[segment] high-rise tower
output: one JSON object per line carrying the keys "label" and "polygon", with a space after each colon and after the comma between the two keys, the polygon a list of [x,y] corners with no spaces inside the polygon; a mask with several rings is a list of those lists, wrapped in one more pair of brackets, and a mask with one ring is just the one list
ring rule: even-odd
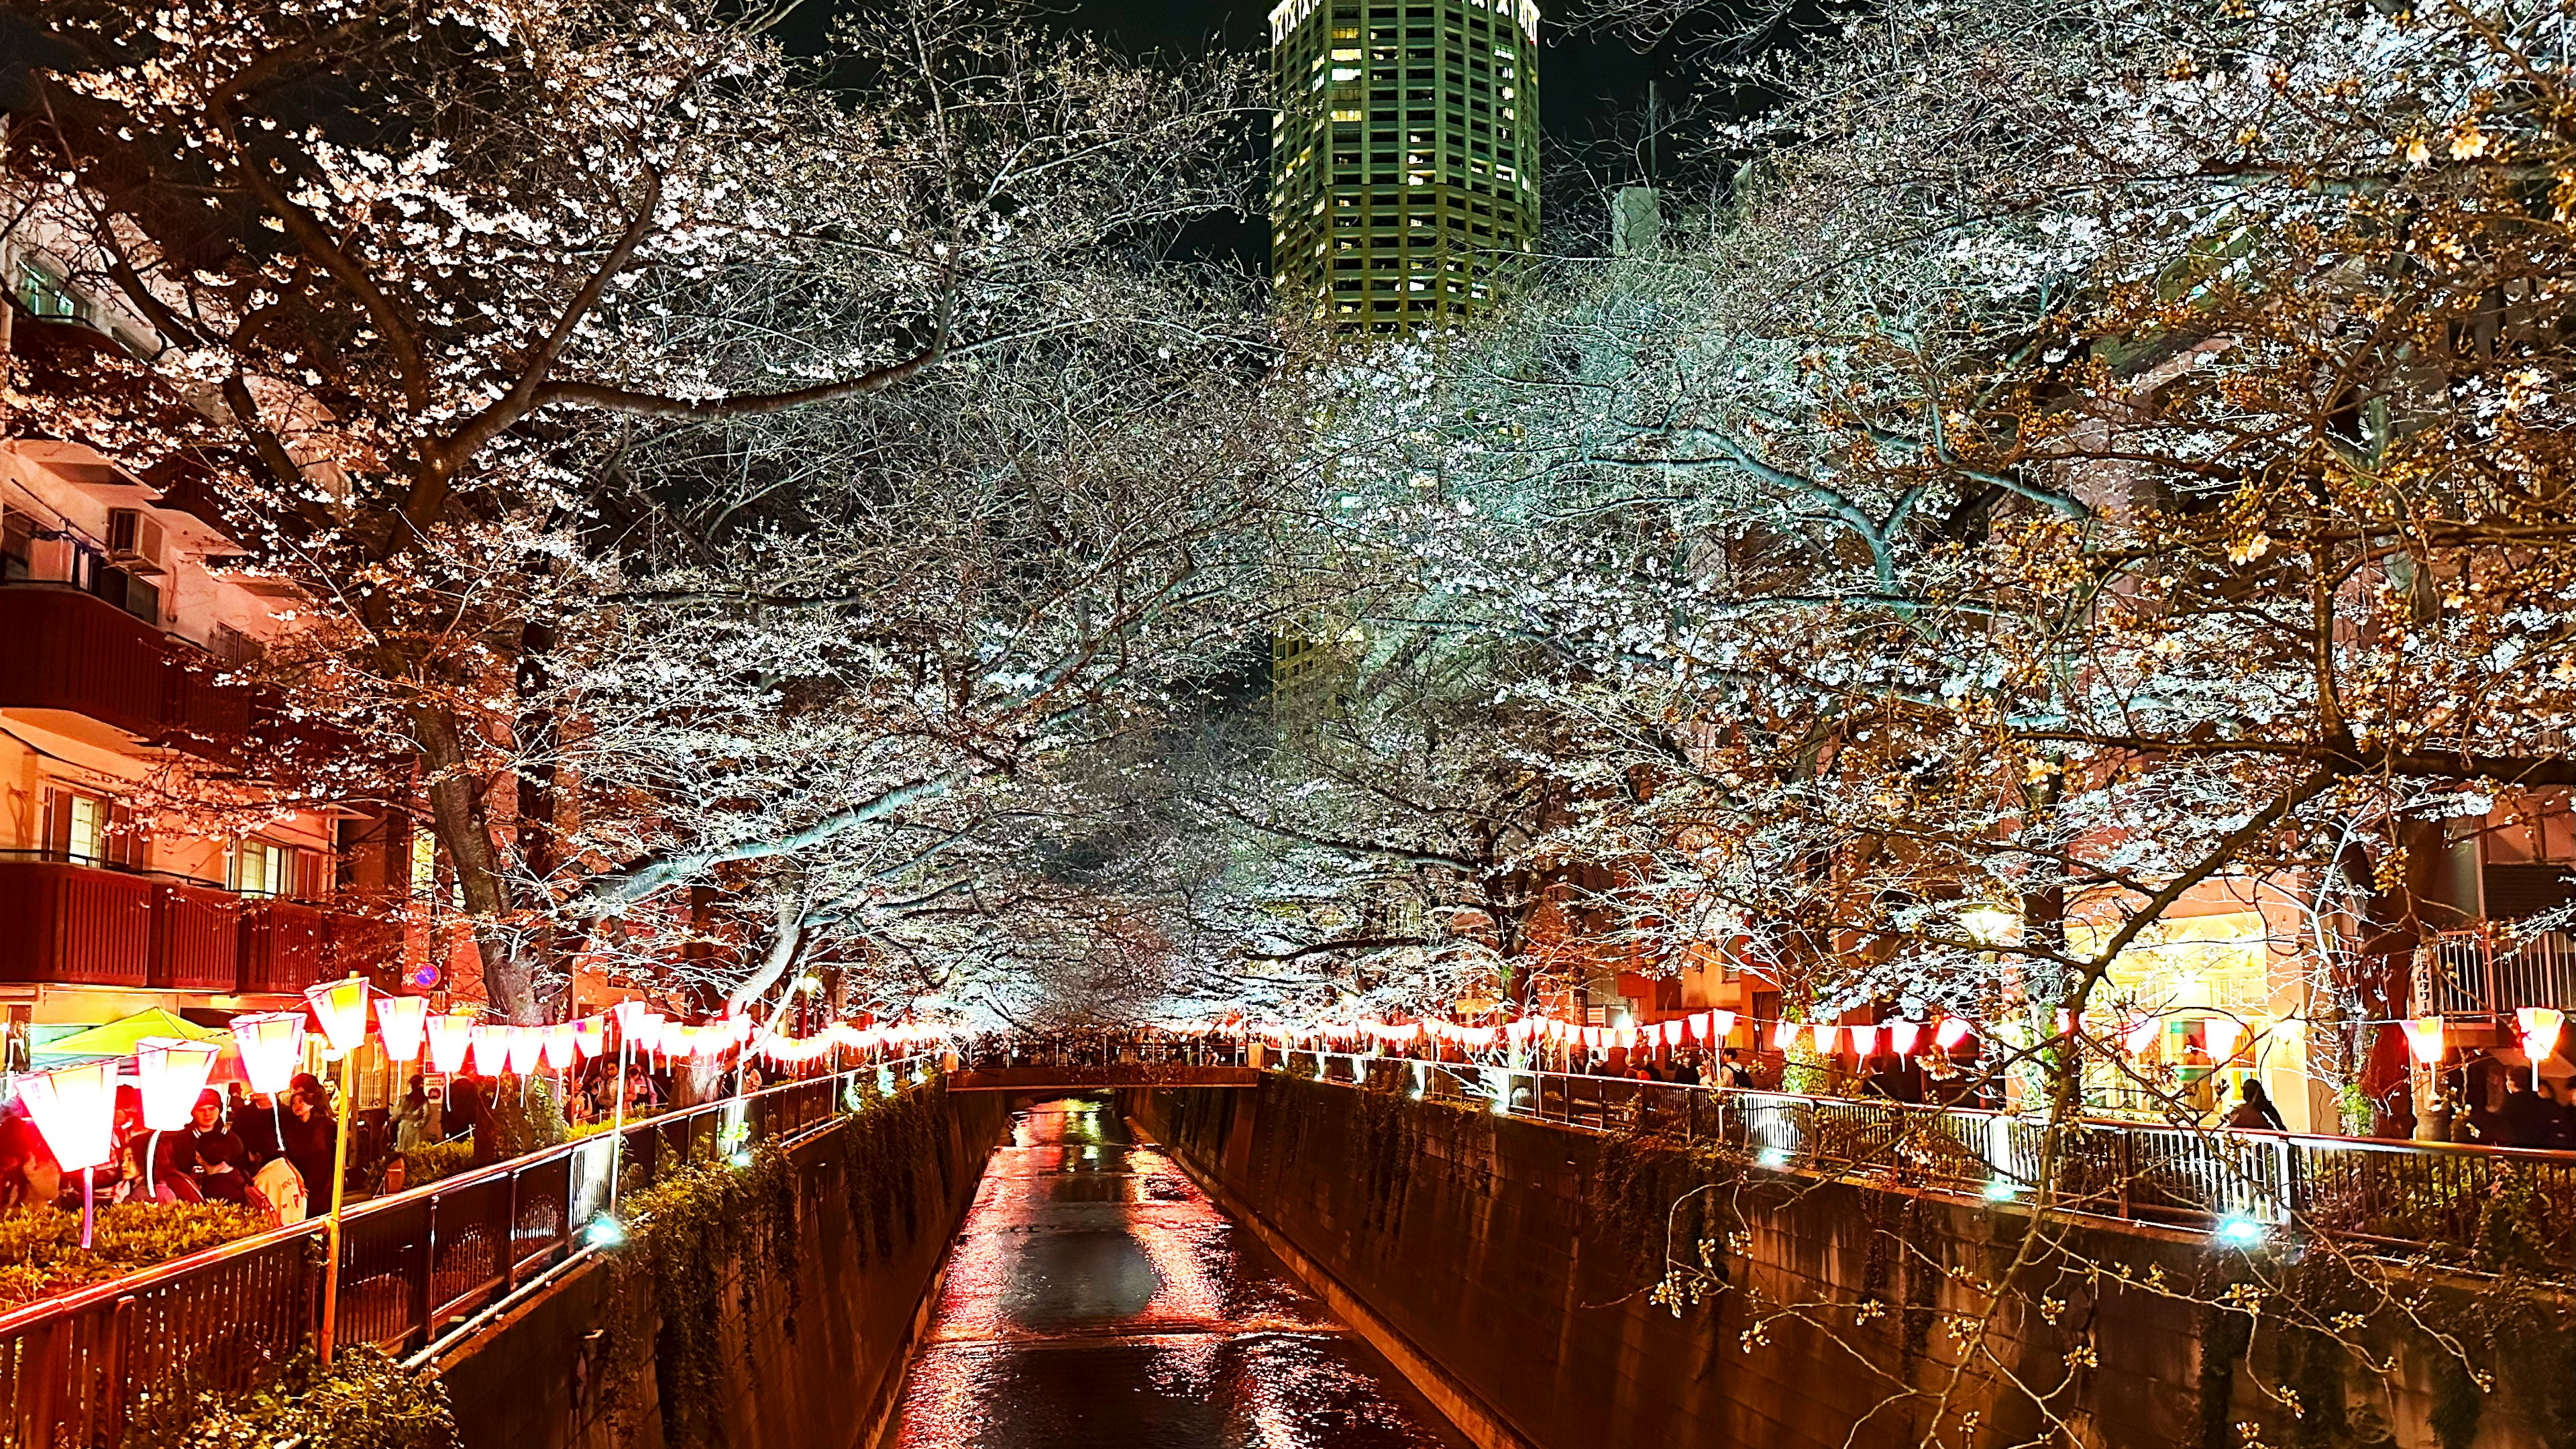
{"label": "high-rise tower", "polygon": [[1283,0],[1270,12],[1276,94],[1271,210],[1274,284],[1283,307],[1303,305],[1334,325],[1390,329],[1485,308],[1506,272],[1534,245],[1538,230],[1536,0]]}

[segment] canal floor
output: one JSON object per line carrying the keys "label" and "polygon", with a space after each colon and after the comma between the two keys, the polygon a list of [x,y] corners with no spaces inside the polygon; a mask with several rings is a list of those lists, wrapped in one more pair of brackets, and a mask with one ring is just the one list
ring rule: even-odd
{"label": "canal floor", "polygon": [[1299,1286],[1278,1261],[1205,1197],[1158,1149],[1135,1141],[1107,1103],[1072,1098],[1041,1103],[1015,1118],[1012,1141],[995,1152],[953,1251],[935,1322],[910,1370],[894,1442],[903,1449],[1459,1449],[1462,1442],[1377,1353]]}

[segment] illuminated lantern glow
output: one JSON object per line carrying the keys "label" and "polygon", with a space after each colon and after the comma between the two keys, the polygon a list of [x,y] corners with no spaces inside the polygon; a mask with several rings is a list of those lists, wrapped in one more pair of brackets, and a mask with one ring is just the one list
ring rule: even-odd
{"label": "illuminated lantern glow", "polygon": [[1671,1019],[1661,1024],[1662,1040],[1667,1047],[1675,1047],[1681,1045],[1685,1028],[1684,1019]]}
{"label": "illuminated lantern glow", "polygon": [[2242,1023],[2232,1018],[2207,1018],[2204,1023],[2208,1052],[2215,1063],[2224,1064],[2234,1059],[2244,1029]]}
{"label": "illuminated lantern glow", "polygon": [[429,1018],[425,1023],[429,1054],[433,1070],[451,1076],[466,1070],[476,1019],[467,1013],[448,1013]]}
{"label": "illuminated lantern glow", "polygon": [[1623,1026],[1617,1029],[1616,1044],[1619,1049],[1625,1051],[1634,1051],[1638,1041],[1638,1031],[1632,1026]]}
{"label": "illuminated lantern glow", "polygon": [[1922,1024],[1914,1021],[1899,1020],[1888,1024],[1890,1052],[1899,1057],[1909,1057],[1914,1054],[1922,1032]]}
{"label": "illuminated lantern glow", "polygon": [[1821,1056],[1833,1056],[1836,1052],[1840,1029],[1836,1023],[1812,1023],[1811,1032],[1816,1053]]}
{"label": "illuminated lantern glow", "polygon": [[189,1126],[191,1113],[220,1055],[220,1048],[211,1043],[148,1037],[137,1044],[136,1071],[145,1128],[155,1131],[179,1131]]}
{"label": "illuminated lantern glow", "polygon": [[419,1059],[427,1032],[426,998],[415,996],[387,996],[374,1003],[380,1041],[389,1059],[396,1063],[407,1063]]}
{"label": "illuminated lantern glow", "polygon": [[508,1034],[503,1028],[477,1023],[468,1032],[471,1049],[471,1070],[475,1075],[495,1077],[507,1072]]}
{"label": "illuminated lantern glow", "polygon": [[2516,1012],[2522,1048],[2537,1070],[2539,1063],[2554,1051],[2564,1028],[2565,1014],[2563,1010],[2546,1007],[2521,1007]]}
{"label": "illuminated lantern glow", "polygon": [[1853,1025],[1849,1029],[1855,1056],[1865,1061],[1876,1054],[1879,1031],[1878,1025]]}
{"label": "illuminated lantern glow", "polygon": [[1971,1024],[1963,1018],[1945,1017],[1935,1029],[1935,1042],[1944,1053],[1953,1052],[1974,1033]]}
{"label": "illuminated lantern glow", "polygon": [[576,1025],[567,1022],[552,1024],[544,1030],[541,1048],[545,1065],[560,1073],[567,1071],[577,1063],[578,1038]]}
{"label": "illuminated lantern glow", "polygon": [[2438,1015],[2415,1018],[2404,1024],[2410,1055],[2420,1064],[2427,1066],[2438,1065],[2446,1054],[2444,1019]]}
{"label": "illuminated lantern glow", "polygon": [[368,1022],[369,986],[363,978],[355,976],[306,988],[305,996],[334,1054],[345,1057],[357,1050],[365,1041]]}
{"label": "illuminated lantern glow", "polygon": [[1719,1010],[1708,1013],[1709,1045],[1720,1045],[1731,1036],[1738,1019],[1737,1013],[1730,1010]]}
{"label": "illuminated lantern glow", "polygon": [[604,1016],[594,1016],[583,1019],[576,1026],[576,1047],[582,1057],[595,1059],[605,1055],[607,1020]]}
{"label": "illuminated lantern glow", "polygon": [[74,1172],[108,1163],[114,1155],[116,1061],[106,1059],[29,1076],[20,1083],[20,1099],[63,1171]]}
{"label": "illuminated lantern glow", "polygon": [[636,1017],[633,1033],[637,1049],[647,1053],[657,1053],[665,1050],[665,1042],[676,1026],[657,1012],[647,1009]]}
{"label": "illuminated lantern glow", "polygon": [[2161,1020],[2151,1016],[2139,1016],[2132,1019],[2123,1034],[2123,1045],[2132,1057],[2143,1057],[2155,1046],[2162,1029]]}
{"label": "illuminated lantern glow", "polygon": [[286,1091],[303,1060],[304,1018],[301,1012],[252,1013],[235,1018],[231,1026],[251,1091],[272,1096]]}
{"label": "illuminated lantern glow", "polygon": [[1796,1024],[1786,1020],[1776,1022],[1772,1035],[1773,1048],[1785,1052],[1793,1046],[1800,1029]]}
{"label": "illuminated lantern glow", "polygon": [[510,1073],[524,1076],[535,1071],[540,1064],[544,1042],[543,1030],[524,1026],[512,1025],[505,1028],[503,1042],[504,1058]]}

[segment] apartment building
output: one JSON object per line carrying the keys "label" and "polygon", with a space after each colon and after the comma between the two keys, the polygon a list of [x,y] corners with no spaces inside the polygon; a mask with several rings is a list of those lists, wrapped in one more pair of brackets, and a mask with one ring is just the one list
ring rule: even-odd
{"label": "apartment building", "polygon": [[[266,694],[234,677],[308,602],[288,582],[247,569],[197,478],[175,463],[138,478],[77,438],[47,436],[21,408],[0,411],[0,1015],[6,1025],[6,1069],[23,1069],[49,1039],[154,1006],[212,1024],[233,1012],[296,1005],[305,986],[355,970],[412,990],[439,984],[425,933],[403,928],[423,846],[397,810],[263,806],[259,782],[241,777],[246,741],[297,728]],[[10,365],[26,393],[83,385],[85,360],[154,345],[142,321],[72,289],[42,247],[15,244],[0,254],[8,289]],[[188,801],[226,800],[217,820]]]}

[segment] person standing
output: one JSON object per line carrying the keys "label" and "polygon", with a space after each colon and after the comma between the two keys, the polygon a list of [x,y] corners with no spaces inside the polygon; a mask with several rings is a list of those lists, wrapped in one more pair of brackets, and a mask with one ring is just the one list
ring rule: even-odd
{"label": "person standing", "polygon": [[313,1074],[298,1073],[290,1087],[282,1129],[281,1151],[302,1179],[309,1200],[326,1200],[331,1190],[338,1130],[326,1089]]}
{"label": "person standing", "polygon": [[2284,1122],[2259,1080],[2249,1075],[2242,1082],[2240,1103],[2227,1120],[2226,1125],[2235,1129],[2286,1131]]}
{"label": "person standing", "polygon": [[223,1124],[223,1099],[210,1089],[202,1092],[192,1111],[190,1125],[182,1135],[180,1159],[201,1198],[247,1205],[252,1167],[241,1139]]}

